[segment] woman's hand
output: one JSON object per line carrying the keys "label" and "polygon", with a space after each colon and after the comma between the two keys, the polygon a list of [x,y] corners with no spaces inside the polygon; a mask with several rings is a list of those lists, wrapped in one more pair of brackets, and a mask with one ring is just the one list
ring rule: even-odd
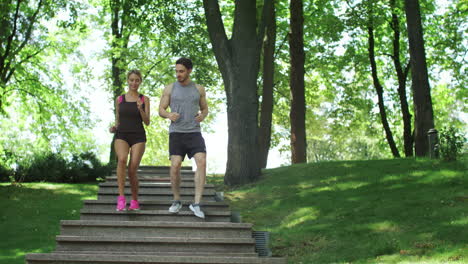
{"label": "woman's hand", "polygon": [[138,98],[136,102],[137,104],[137,106],[139,110],[143,110],[144,112],[143,105],[143,100],[142,102],[141,98]]}
{"label": "woman's hand", "polygon": [[115,133],[117,129],[116,126],[113,126],[109,128],[109,132],[111,133]]}

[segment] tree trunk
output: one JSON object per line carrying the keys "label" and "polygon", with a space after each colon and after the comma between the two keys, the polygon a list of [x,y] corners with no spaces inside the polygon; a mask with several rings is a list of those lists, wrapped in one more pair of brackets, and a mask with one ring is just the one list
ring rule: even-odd
{"label": "tree trunk", "polygon": [[395,143],[387,118],[386,111],[384,103],[383,94],[383,88],[378,78],[376,61],[375,60],[375,44],[373,24],[372,18],[370,18],[368,29],[368,37],[369,45],[368,49],[369,53],[369,57],[371,66],[373,82],[378,96],[378,104],[380,113],[381,121],[385,131],[387,141],[394,157],[401,157]]}
{"label": "tree trunk", "polygon": [[304,73],[304,66],[305,60],[303,34],[304,17],[303,16],[303,4],[302,0],[291,0],[290,5],[290,28],[291,28],[289,41],[291,62],[290,82],[291,96],[292,96],[290,113],[291,127],[291,151],[292,163],[300,163],[307,162],[307,151],[305,127],[305,96]]}
{"label": "tree trunk", "polygon": [[260,118],[259,139],[259,150],[260,168],[266,168],[271,141],[272,111],[273,113],[273,98],[274,76],[275,67],[274,62],[274,57],[276,38],[276,15],[274,5],[274,0],[273,1],[271,11],[267,15],[266,37],[264,42],[263,63],[263,86]]}
{"label": "tree trunk", "polygon": [[392,58],[395,68],[397,74],[398,82],[398,92],[399,96],[402,115],[404,130],[403,134],[404,142],[404,148],[405,156],[409,157],[413,156],[413,138],[411,124],[411,115],[409,110],[407,98],[406,93],[406,82],[410,66],[409,65],[404,68],[403,67],[400,60],[400,25],[399,18],[395,9],[396,7],[395,0],[390,0],[390,6],[392,10],[392,19],[391,26],[393,30],[394,34],[393,43],[393,54]]}
{"label": "tree trunk", "polygon": [[[257,34],[256,5],[255,1],[235,0],[234,22],[232,38],[228,41],[224,28],[218,2],[213,0],[204,0],[203,2],[210,38],[223,79],[227,100],[228,134],[228,157],[224,181],[229,186],[244,184],[256,180],[260,174],[260,165],[257,151],[258,141],[258,114],[257,79],[259,68],[261,42],[258,38],[264,34]],[[266,0],[264,6],[271,5],[271,1]]]}
{"label": "tree trunk", "polygon": [[427,133],[429,129],[434,128],[434,121],[432,103],[425,54],[422,25],[421,20],[420,9],[418,0],[405,0],[405,6],[410,52],[410,58],[412,77],[413,100],[415,117],[414,122],[415,136],[414,134],[415,150],[416,156],[427,156],[429,149],[427,137]]}
{"label": "tree trunk", "polygon": [[[121,51],[122,49],[127,47],[127,44],[121,42],[125,42],[122,32],[124,28],[123,22],[120,18],[119,14],[122,8],[121,2],[117,0],[111,0],[110,5],[112,17],[111,26],[111,30],[113,38],[111,45],[113,51]],[[112,80],[112,85],[113,99],[120,95],[124,93],[123,83],[121,78],[125,71],[120,65],[123,65],[122,61],[121,52],[116,53],[120,55],[112,54],[111,64]],[[111,143],[110,149],[109,164],[114,166],[116,163],[116,155],[114,145],[115,135]],[[115,113],[115,105],[114,107],[114,115]]]}

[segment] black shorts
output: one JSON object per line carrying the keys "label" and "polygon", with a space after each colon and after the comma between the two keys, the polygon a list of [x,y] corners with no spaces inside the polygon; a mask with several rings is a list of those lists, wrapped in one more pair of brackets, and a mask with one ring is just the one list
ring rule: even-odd
{"label": "black shorts", "polygon": [[119,132],[117,131],[115,135],[115,139],[120,139],[126,141],[130,147],[137,143],[147,142],[145,131],[141,132]]}
{"label": "black shorts", "polygon": [[204,139],[200,132],[188,133],[182,133],[174,132],[169,134],[169,152],[170,156],[175,155],[181,156],[183,161],[186,154],[190,160],[195,154],[201,152],[206,154],[206,148]]}

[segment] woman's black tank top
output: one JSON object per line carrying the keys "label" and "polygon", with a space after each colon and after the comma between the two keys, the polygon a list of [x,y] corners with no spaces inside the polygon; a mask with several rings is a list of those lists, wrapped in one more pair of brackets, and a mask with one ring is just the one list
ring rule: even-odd
{"label": "woman's black tank top", "polygon": [[[137,106],[137,102],[127,102],[124,95],[121,96],[122,99],[119,98],[120,103],[119,104],[119,126],[117,130],[120,132],[144,132],[143,121]],[[139,98],[144,101],[144,96],[140,93]],[[145,105],[143,102],[143,110],[145,109]]]}

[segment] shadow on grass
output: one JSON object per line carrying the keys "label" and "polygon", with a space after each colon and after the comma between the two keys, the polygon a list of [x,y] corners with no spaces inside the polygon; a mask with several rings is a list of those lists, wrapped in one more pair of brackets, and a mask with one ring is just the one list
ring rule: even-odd
{"label": "shadow on grass", "polygon": [[448,163],[426,160],[397,159],[393,160],[329,162],[310,164],[300,164],[282,168],[265,170],[263,177],[258,183],[238,189],[227,195],[233,207],[241,210],[244,222],[254,222],[256,229],[272,231],[273,253],[290,257],[290,263],[373,263],[383,261],[394,263],[400,260],[417,262],[422,259],[455,260],[468,257],[468,253],[460,253],[468,248],[468,201],[464,198],[468,197],[468,178],[466,165],[462,162]]}
{"label": "shadow on grass", "polygon": [[60,220],[79,219],[79,212],[83,204],[83,199],[92,199],[96,197],[97,189],[97,184],[64,184],[42,183],[26,183],[21,186],[13,186],[4,184],[0,185],[0,233],[2,237],[0,241],[1,254],[0,255],[0,263],[7,264],[25,263],[24,259],[24,255],[28,253],[35,253],[50,252],[55,249],[55,236],[59,234],[60,228]]}

